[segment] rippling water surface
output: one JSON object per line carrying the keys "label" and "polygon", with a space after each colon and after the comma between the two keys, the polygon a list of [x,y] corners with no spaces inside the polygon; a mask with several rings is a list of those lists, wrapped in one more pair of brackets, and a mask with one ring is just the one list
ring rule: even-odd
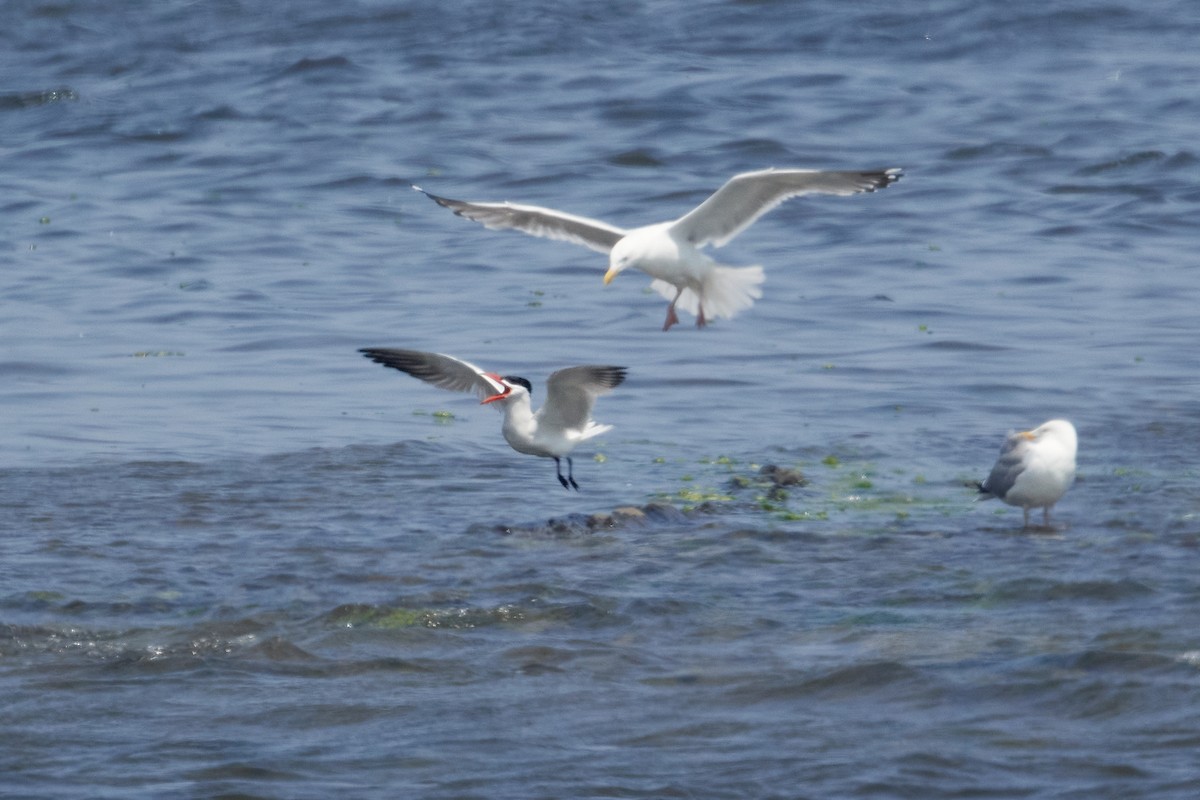
{"label": "rippling water surface", "polygon": [[[8,2],[0,90],[0,776],[11,797],[912,797],[1194,798],[1198,793],[1200,485],[1200,320],[1197,12],[1189,2],[918,3],[410,3],[96,2]],[[765,297],[736,319],[659,333],[665,303],[635,273],[603,286],[604,258],[578,247],[481,229],[410,191],[410,182],[452,197],[537,203],[630,226],[679,216],[736,172],[771,166],[906,169],[906,179],[883,193],[791,200],[720,252],[723,262],[765,265]],[[625,363],[630,380],[598,404],[595,416],[615,429],[575,458],[581,493],[562,492],[548,462],[510,452],[493,413],[360,358],[364,345],[443,350],[542,386],[551,370],[573,363]],[[986,475],[1006,431],[1068,416],[1080,431],[1079,482],[1056,508],[1056,531],[1021,532],[1019,509],[975,502],[965,483]]]}

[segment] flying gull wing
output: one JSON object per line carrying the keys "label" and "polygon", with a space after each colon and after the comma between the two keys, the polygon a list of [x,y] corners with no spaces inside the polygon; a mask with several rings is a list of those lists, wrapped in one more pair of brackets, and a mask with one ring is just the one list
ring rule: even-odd
{"label": "flying gull wing", "polygon": [[696,208],[676,221],[670,228],[698,247],[710,243],[717,247],[723,246],[760,217],[791,197],[812,193],[848,195],[885,188],[902,176],[901,169],[870,171],[824,171],[789,169],[783,170],[769,169],[736,175]]}
{"label": "flying gull wing", "polygon": [[509,203],[478,203],[455,200],[438,196],[414,186],[436,203],[451,210],[457,215],[479,222],[489,229],[500,230],[517,230],[534,236],[573,243],[607,254],[615,243],[625,236],[625,231],[603,222],[542,207]]}

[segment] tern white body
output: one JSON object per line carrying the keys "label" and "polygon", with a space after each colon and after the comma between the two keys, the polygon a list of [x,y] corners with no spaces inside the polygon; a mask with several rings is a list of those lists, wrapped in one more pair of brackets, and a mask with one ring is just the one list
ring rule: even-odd
{"label": "tern white body", "polygon": [[514,386],[509,398],[503,402],[502,410],[504,414],[502,433],[509,445],[518,452],[539,457],[566,457],[582,442],[611,430],[611,425],[600,425],[589,419],[581,426],[567,426],[552,423],[546,419],[546,407],[534,413],[530,393],[520,386]]}

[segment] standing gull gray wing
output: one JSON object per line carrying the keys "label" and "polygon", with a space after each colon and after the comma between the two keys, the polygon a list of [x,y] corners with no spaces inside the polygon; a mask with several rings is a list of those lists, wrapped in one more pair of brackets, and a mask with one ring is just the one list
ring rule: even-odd
{"label": "standing gull gray wing", "polygon": [[673,223],[670,229],[698,247],[708,243],[721,247],[762,216],[789,198],[810,193],[848,195],[885,188],[899,179],[903,173],[899,168],[874,171],[825,171],[790,169],[780,170],[770,169],[736,175],[696,208]]}
{"label": "standing gull gray wing", "polygon": [[607,255],[615,243],[625,236],[626,231],[600,221],[541,207],[508,203],[476,203],[449,199],[432,194],[415,185],[414,189],[421,192],[438,204],[452,210],[455,214],[480,223],[489,229],[500,230],[508,229],[517,230],[534,236],[578,244]]}
{"label": "standing gull gray wing", "polygon": [[591,416],[596,397],[607,393],[624,381],[626,377],[626,368],[614,366],[585,365],[561,369],[551,374],[547,381],[547,398],[539,413],[540,420],[546,425],[563,429],[583,429]]}
{"label": "standing gull gray wing", "polygon": [[475,391],[481,399],[506,391],[504,385],[495,380],[477,366],[449,355],[402,349],[382,348],[363,348],[358,351],[375,362],[401,371],[446,390],[465,392]]}
{"label": "standing gull gray wing", "polygon": [[989,475],[980,486],[981,492],[1003,499],[1012,488],[1019,476],[1026,468],[1025,456],[1030,446],[1030,441],[1026,432],[1013,432],[1008,435],[998,458]]}

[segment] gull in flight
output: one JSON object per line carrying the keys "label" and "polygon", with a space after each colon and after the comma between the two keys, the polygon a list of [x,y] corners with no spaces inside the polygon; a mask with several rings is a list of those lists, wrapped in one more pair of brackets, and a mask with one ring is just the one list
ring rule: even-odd
{"label": "gull in flight", "polygon": [[1074,481],[1076,466],[1077,437],[1075,427],[1068,420],[1056,419],[1047,422],[1032,430],[1010,433],[1002,447],[999,458],[986,479],[976,485],[980,499],[998,498],[1007,504],[1023,508],[1025,528],[1029,527],[1030,508],[1042,507],[1045,526],[1050,527],[1050,510],[1061,498]]}
{"label": "gull in flight", "polygon": [[663,331],[678,323],[677,307],[695,315],[697,328],[705,326],[710,319],[729,318],[751,306],[761,296],[762,266],[734,267],[719,264],[700,249],[706,246],[722,247],[763,215],[789,198],[807,194],[850,195],[885,188],[901,178],[902,170],[895,168],[875,171],[823,171],[800,169],[769,169],[736,175],[698,206],[676,220],[625,230],[604,222],[541,207],[508,203],[475,203],[444,198],[413,186],[438,204],[491,229],[515,229],[534,236],[575,243],[608,255],[610,265],[603,279],[606,285],[627,268],[637,268],[654,278],[651,287],[670,301]]}
{"label": "gull in flight", "polygon": [[[568,367],[552,373],[547,380],[547,400],[537,412],[531,410],[531,383],[523,377],[501,376],[449,355],[401,349],[366,348],[359,351],[366,357],[380,364],[399,370],[443,389],[478,393],[482,404],[493,404],[504,413],[502,432],[509,445],[519,453],[555,459],[557,478],[564,488],[580,489],[573,476],[573,463],[569,454],[580,443],[611,430],[612,426],[598,424],[590,418],[596,398],[607,393],[626,379],[625,367],[592,365]],[[561,471],[560,458],[566,458],[569,473],[564,477]]]}

